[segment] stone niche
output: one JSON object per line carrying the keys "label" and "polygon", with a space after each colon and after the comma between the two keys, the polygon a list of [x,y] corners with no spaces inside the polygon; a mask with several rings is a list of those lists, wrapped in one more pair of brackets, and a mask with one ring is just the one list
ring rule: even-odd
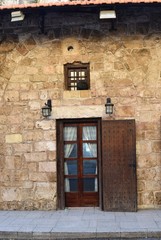
{"label": "stone niche", "polygon": [[[57,192],[56,175],[56,131],[55,120],[61,118],[80,118],[99,117],[106,118],[104,106],[107,97],[111,97],[112,101],[115,105],[114,119],[127,119],[134,118],[136,122],[138,195],[138,208],[156,208],[161,206],[161,146],[160,137],[161,89],[161,33],[160,24],[161,7],[132,8],[126,6],[126,11],[118,8],[116,31],[110,31],[111,22],[99,20],[97,13],[78,13],[74,14],[64,13],[47,13],[45,20],[45,34],[41,34],[37,19],[38,15],[32,13],[24,22],[12,24],[4,20],[3,36],[0,43],[0,129],[1,133],[0,144],[1,173],[0,178],[0,209],[56,209]],[[64,64],[73,62],[80,61],[84,63],[90,63],[90,90],[80,91],[66,91],[64,80]],[[53,108],[52,115],[49,119],[42,119],[41,108],[48,99],[52,99]],[[72,51],[69,51],[69,46],[72,46]],[[8,19],[8,14],[4,18]]]}

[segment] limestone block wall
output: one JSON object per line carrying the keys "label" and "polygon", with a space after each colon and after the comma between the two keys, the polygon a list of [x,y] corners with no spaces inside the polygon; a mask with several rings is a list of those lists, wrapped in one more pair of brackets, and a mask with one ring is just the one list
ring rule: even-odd
{"label": "limestone block wall", "polygon": [[[113,32],[109,31],[111,25],[109,21],[100,21],[97,14],[81,13],[51,13],[46,16],[45,23],[46,34],[41,34],[37,24],[37,19],[36,15],[25,20],[23,24],[7,22],[4,28],[0,30],[3,34],[0,43],[0,160],[0,209],[56,209],[56,130],[55,125],[56,119],[65,118],[99,117],[106,118],[104,105],[107,97],[111,97],[115,106],[114,119],[127,119],[134,118],[136,122],[138,195],[138,208],[157,208],[161,206],[161,138],[160,127],[161,105],[161,36],[160,21],[161,8],[144,8],[138,9],[130,7],[126,9],[118,9],[117,30]],[[64,64],[76,61],[90,62],[90,90],[82,91],[66,91],[64,80]],[[42,119],[41,109],[47,99],[52,99],[53,110],[50,119]],[[68,51],[69,46],[73,47],[73,51]]]}

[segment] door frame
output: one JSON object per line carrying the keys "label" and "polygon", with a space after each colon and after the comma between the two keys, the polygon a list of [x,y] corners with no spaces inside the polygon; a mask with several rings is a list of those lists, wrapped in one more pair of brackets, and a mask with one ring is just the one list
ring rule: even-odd
{"label": "door frame", "polygon": [[56,139],[57,159],[57,208],[60,209],[64,209],[65,207],[65,200],[64,181],[64,157],[63,152],[62,150],[64,145],[63,141],[61,141],[63,138],[63,128],[64,124],[69,123],[96,123],[98,128],[98,140],[97,138],[98,144],[98,184],[99,194],[99,207],[102,208],[102,178],[101,180],[102,173],[102,169],[101,145],[101,126],[102,118],[81,118],[79,119],[57,119],[56,122]]}

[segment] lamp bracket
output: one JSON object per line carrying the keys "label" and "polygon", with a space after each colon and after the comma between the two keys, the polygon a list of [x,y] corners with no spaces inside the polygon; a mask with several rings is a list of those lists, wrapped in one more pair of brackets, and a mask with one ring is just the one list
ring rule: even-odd
{"label": "lamp bracket", "polygon": [[51,99],[48,99],[46,104],[45,102],[45,105],[49,107],[51,112],[52,110],[52,106]]}

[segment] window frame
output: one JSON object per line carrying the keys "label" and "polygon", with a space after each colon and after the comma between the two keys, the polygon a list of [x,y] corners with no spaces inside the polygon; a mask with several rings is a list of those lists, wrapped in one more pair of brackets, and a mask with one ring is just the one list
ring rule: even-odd
{"label": "window frame", "polygon": [[[75,63],[70,63],[64,64],[64,73],[65,85],[65,89],[71,91],[85,90],[89,90],[90,88],[90,65],[89,63],[73,62]],[[83,89],[78,89],[78,85],[79,77],[78,75],[80,71],[81,72],[82,68],[83,69],[85,73],[85,78],[87,79],[83,80],[79,80],[82,81],[86,82],[87,86],[88,87],[84,89],[82,88]],[[71,75],[70,76],[71,69],[72,70],[77,73],[77,76],[72,76],[76,79],[72,81],[74,82],[72,83],[76,83],[75,89],[71,89],[72,85],[71,87],[71,79],[70,81]]]}

